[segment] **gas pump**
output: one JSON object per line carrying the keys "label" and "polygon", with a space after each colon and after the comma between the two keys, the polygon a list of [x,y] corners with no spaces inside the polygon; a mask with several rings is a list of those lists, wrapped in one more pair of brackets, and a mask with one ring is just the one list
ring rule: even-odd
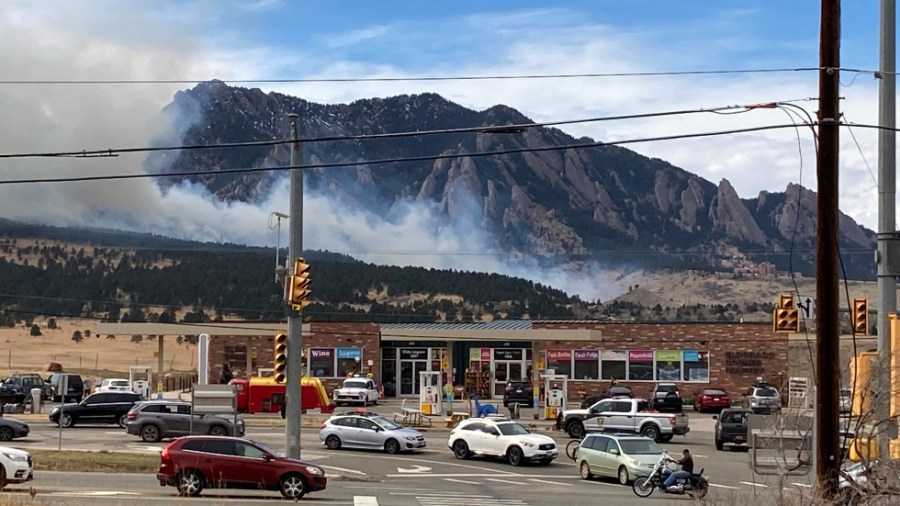
{"label": "gas pump", "polygon": [[441,413],[443,408],[442,401],[442,387],[441,383],[442,375],[442,371],[422,371],[419,373],[420,409],[424,415],[436,415]]}
{"label": "gas pump", "polygon": [[568,394],[567,389],[567,375],[563,375],[555,374],[542,374],[541,377],[544,381],[545,401],[545,420],[555,420],[558,414],[566,408]]}

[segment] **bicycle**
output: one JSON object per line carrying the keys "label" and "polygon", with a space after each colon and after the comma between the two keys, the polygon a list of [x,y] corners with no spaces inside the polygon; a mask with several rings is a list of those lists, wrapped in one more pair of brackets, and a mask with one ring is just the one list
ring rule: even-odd
{"label": "bicycle", "polygon": [[580,440],[572,440],[567,444],[566,449],[566,454],[572,461],[576,460],[577,456],[578,449],[580,448]]}

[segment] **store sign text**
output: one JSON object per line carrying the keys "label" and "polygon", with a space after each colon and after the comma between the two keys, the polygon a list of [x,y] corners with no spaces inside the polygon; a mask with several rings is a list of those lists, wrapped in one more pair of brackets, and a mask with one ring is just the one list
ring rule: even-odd
{"label": "store sign text", "polygon": [[766,361],[770,361],[775,359],[775,352],[754,352],[750,351],[742,352],[732,352],[730,351],[726,353],[726,373],[733,374],[761,374],[765,371]]}

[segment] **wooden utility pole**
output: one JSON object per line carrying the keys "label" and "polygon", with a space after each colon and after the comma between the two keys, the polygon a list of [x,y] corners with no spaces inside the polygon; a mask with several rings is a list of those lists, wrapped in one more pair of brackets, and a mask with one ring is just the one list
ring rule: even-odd
{"label": "wooden utility pole", "polygon": [[838,401],[840,372],[839,357],[839,280],[837,267],[839,231],[839,213],[838,200],[840,99],[839,94],[840,44],[840,0],[822,0],[821,6],[817,178],[817,192],[816,296],[817,300],[816,322],[817,330],[815,439],[816,471],[822,494],[827,498],[837,494],[840,462],[839,445],[839,405]]}

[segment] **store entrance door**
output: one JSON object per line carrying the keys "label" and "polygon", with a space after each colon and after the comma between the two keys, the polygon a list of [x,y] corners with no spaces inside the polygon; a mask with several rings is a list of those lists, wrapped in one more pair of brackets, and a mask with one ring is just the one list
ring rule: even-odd
{"label": "store entrance door", "polygon": [[494,388],[493,392],[495,397],[502,398],[508,381],[523,380],[523,375],[522,362],[520,360],[515,362],[495,361],[494,382]]}
{"label": "store entrance door", "polygon": [[400,396],[410,396],[419,394],[419,373],[428,370],[428,348],[420,348],[418,349],[401,349],[400,353],[399,368]]}

